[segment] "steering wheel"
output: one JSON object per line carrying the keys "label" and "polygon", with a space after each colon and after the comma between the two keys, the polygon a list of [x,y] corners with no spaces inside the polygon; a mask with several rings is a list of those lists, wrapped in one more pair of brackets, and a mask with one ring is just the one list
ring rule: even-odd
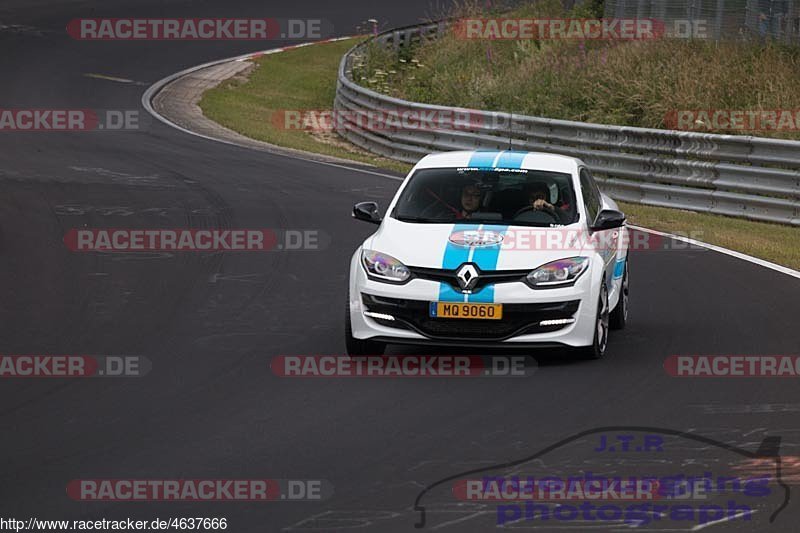
{"label": "steering wheel", "polygon": [[521,215],[530,212],[540,213],[548,215],[550,219],[557,223],[560,223],[560,220],[557,214],[553,211],[542,209],[537,209],[531,205],[522,208],[518,210],[515,214],[513,218],[515,219]]}

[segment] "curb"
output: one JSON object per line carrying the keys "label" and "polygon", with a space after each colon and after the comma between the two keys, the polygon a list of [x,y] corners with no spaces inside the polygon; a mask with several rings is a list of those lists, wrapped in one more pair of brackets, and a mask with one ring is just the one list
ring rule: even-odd
{"label": "curb", "polygon": [[284,147],[253,139],[250,144],[241,144],[233,140],[208,135],[191,130],[174,122],[157,111],[153,105],[154,98],[166,87],[181,78],[201,70],[231,62],[242,62],[265,56],[322,43],[334,42],[353,38],[358,36],[346,36],[317,41],[313,41],[277,48],[253,52],[241,55],[208,62],[185,69],[165,77],[149,86],[142,95],[141,100],[142,105],[149,114],[161,122],[184,133],[200,138],[242,148],[260,150],[273,154],[287,157],[379,176],[395,180],[402,181],[403,177],[370,170],[371,166],[367,163],[362,163],[342,158],[309,152],[302,150]]}

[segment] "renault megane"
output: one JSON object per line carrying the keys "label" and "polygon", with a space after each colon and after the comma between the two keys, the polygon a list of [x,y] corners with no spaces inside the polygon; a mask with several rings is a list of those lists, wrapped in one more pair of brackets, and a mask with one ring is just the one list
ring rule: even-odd
{"label": "renault megane", "polygon": [[622,329],[628,317],[628,233],[624,217],[613,200],[601,193],[588,168],[578,159],[559,155],[510,151],[463,151],[427,155],[409,172],[383,217],[374,201],[356,204],[352,216],[380,226],[352,255],[346,316],[346,342],[349,355],[383,354],[386,344],[406,344],[507,347],[564,346],[578,348],[591,358],[600,358],[606,350],[609,328]]}

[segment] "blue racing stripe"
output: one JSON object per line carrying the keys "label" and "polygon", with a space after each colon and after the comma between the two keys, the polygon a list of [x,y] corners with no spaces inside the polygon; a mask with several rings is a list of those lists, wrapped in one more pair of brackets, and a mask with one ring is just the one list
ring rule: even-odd
{"label": "blue racing stripe", "polygon": [[[442,262],[442,269],[455,269],[463,263],[467,261],[469,256],[469,247],[463,246],[459,246],[453,243],[448,239]],[[473,223],[458,223],[454,225],[450,235],[460,232],[477,229],[480,225]]]}
{"label": "blue racing stripe", "polygon": [[[495,270],[497,265],[501,248],[501,244],[499,243],[493,246],[480,247],[476,248],[473,254],[472,261],[482,270]],[[508,225],[484,225],[480,230],[484,232],[493,232],[505,235]]]}
{"label": "blue racing stripe", "polygon": [[478,291],[474,293],[469,295],[468,301],[472,303],[494,303],[494,285],[489,285],[484,287]]}
{"label": "blue racing stripe", "polygon": [[[494,245],[496,246],[476,248],[472,257],[472,262],[476,264],[481,271],[495,270],[496,269],[501,249],[501,244]],[[468,296],[468,302],[491,303],[494,301],[494,285],[488,285]],[[508,225],[486,225],[482,227],[482,231],[493,231],[505,235]]]}
{"label": "blue racing stripe", "polygon": [[443,282],[440,282],[440,288],[438,301],[447,302],[465,302],[465,295],[457,291],[447,283]]}
{"label": "blue racing stripe", "polygon": [[[520,169],[527,152],[478,150],[473,152],[468,163],[468,167],[479,168],[499,168]],[[442,268],[452,270],[469,260],[470,248],[455,245],[448,240],[442,262]],[[498,261],[501,245],[475,249],[472,260],[482,270],[495,270]],[[453,289],[448,283],[440,283],[439,301],[464,301],[464,295]],[[492,303],[494,299],[494,285],[487,286],[473,294],[468,295],[468,301]],[[476,224],[455,224],[452,233],[476,228]],[[504,235],[507,230],[508,226],[484,226],[484,231],[495,231]]]}
{"label": "blue racing stripe", "polygon": [[618,260],[617,261],[615,265],[613,277],[616,279],[616,278],[620,278],[622,277],[624,273],[625,263],[625,258]]}
{"label": "blue racing stripe", "polygon": [[[468,260],[470,251],[469,247],[457,246],[448,239],[442,261],[442,268],[449,270],[455,269]],[[440,282],[439,301],[460,302],[464,302],[464,295],[456,291],[448,283]],[[450,234],[478,228],[478,224],[465,224],[461,223],[454,226]]]}
{"label": "blue racing stripe", "polygon": [[520,169],[524,158],[527,154],[527,152],[511,151],[504,151],[494,166],[497,168]]}
{"label": "blue racing stripe", "polygon": [[495,151],[475,151],[468,162],[468,167],[491,168],[494,166],[494,161],[501,152]]}

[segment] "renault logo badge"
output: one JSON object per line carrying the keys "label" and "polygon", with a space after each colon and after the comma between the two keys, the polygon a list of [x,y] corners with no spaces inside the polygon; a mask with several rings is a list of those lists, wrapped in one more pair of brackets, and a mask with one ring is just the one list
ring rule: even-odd
{"label": "renault logo badge", "polygon": [[473,264],[467,263],[460,266],[456,272],[456,276],[460,287],[463,291],[471,290],[477,284],[479,276],[477,268]]}

